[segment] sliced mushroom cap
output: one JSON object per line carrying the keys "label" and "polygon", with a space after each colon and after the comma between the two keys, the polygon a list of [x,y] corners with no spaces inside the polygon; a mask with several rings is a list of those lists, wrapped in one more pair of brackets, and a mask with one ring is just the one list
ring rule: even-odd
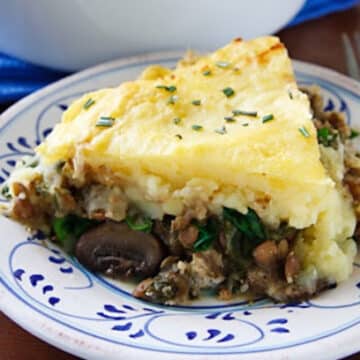
{"label": "sliced mushroom cap", "polygon": [[159,240],[150,234],[130,229],[125,223],[106,222],[86,232],[82,235],[77,243],[75,253],[78,260],[86,267],[94,271],[103,272],[113,277],[126,276],[128,277],[133,275],[143,277],[151,276],[156,272],[165,255],[163,249]]}

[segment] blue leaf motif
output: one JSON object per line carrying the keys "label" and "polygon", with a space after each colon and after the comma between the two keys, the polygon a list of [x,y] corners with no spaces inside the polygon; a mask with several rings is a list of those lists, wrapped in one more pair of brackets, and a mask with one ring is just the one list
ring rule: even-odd
{"label": "blue leaf motif", "polygon": [[51,133],[53,129],[52,128],[49,128],[45,129],[42,133],[43,137],[45,138]]}
{"label": "blue leaf motif", "polygon": [[210,334],[209,335],[208,337],[203,339],[205,341],[211,340],[213,338],[217,336],[221,333],[221,331],[217,329],[209,329],[206,331]]}
{"label": "blue leaf motif", "polygon": [[132,326],[132,322],[129,322],[123,325],[116,325],[112,327],[112,330],[119,331],[125,331],[129,330]]}
{"label": "blue leaf motif", "polygon": [[61,264],[65,262],[65,258],[61,257],[62,258],[58,258],[53,256],[49,256],[48,260],[53,263],[57,264]]}
{"label": "blue leaf motif", "polygon": [[347,110],[347,105],[344,100],[341,100],[340,112],[343,112]]}
{"label": "blue leaf motif", "polygon": [[205,318],[210,319],[215,319],[222,314],[220,313],[222,312],[217,312],[210,314],[206,316],[205,317]]}
{"label": "blue leaf motif", "polygon": [[288,320],[284,318],[278,318],[276,319],[270,320],[267,324],[267,325],[278,324],[284,324],[288,323]]}
{"label": "blue leaf motif", "polygon": [[5,179],[4,178],[0,176],[0,184],[4,183],[5,181]]}
{"label": "blue leaf motif", "polygon": [[107,319],[116,320],[120,320],[118,321],[123,320],[127,318],[123,316],[114,316],[108,315],[102,312],[97,312],[96,314],[101,317]]}
{"label": "blue leaf motif", "polygon": [[280,327],[278,327],[270,330],[271,332],[280,333],[289,333],[290,331],[286,328]]}
{"label": "blue leaf motif", "polygon": [[43,281],[44,280],[44,276],[40,274],[34,274],[30,276],[30,282],[33,287],[37,287],[36,286],[39,281]]}
{"label": "blue leaf motif", "polygon": [[71,273],[73,273],[73,269],[71,266],[66,268],[60,267],[59,271],[60,269],[60,272],[68,274]]}
{"label": "blue leaf motif", "polygon": [[226,336],[221,339],[217,341],[217,343],[221,343],[230,341],[234,339],[235,337],[234,335],[229,333],[229,334],[226,335]]}
{"label": "blue leaf motif", "polygon": [[356,287],[360,289],[360,283],[359,281],[356,285]]}
{"label": "blue leaf motif", "polygon": [[66,111],[68,109],[68,105],[64,104],[58,104],[59,109],[63,111]]}
{"label": "blue leaf motif", "polygon": [[14,160],[7,160],[7,164],[10,166],[14,167],[16,165],[16,161]]}
{"label": "blue leaf motif", "polygon": [[8,149],[12,151],[13,152],[17,153],[20,152],[17,148],[15,148],[13,144],[9,142],[7,144]]}
{"label": "blue leaf motif", "polygon": [[222,317],[223,320],[234,320],[235,318],[236,317],[232,316],[232,313],[229,313]]}
{"label": "blue leaf motif", "polygon": [[61,301],[60,300],[60,299],[56,297],[50,297],[48,300],[49,303],[53,306],[54,306]]}
{"label": "blue leaf motif", "polygon": [[26,271],[22,269],[19,269],[15,270],[13,274],[15,278],[21,281],[22,281],[22,276],[25,272]]}
{"label": "blue leaf motif", "polygon": [[140,329],[139,331],[133,334],[130,334],[129,337],[131,338],[135,338],[133,339],[144,336],[144,331]]}
{"label": "blue leaf motif", "polygon": [[6,176],[8,177],[10,174],[6,169],[2,168],[2,171],[5,175]]}
{"label": "blue leaf motif", "polygon": [[54,289],[52,285],[45,285],[42,290],[42,293],[45,294],[48,292],[53,290]]}
{"label": "blue leaf motif", "polygon": [[248,316],[253,314],[249,311],[245,310],[243,313],[243,315]]}
{"label": "blue leaf motif", "polygon": [[117,308],[113,305],[109,304],[105,304],[104,307],[105,310],[109,312],[116,313],[125,313],[124,311]]}
{"label": "blue leaf motif", "polygon": [[21,136],[21,137],[18,138],[18,144],[26,148],[31,149],[32,149],[31,147],[28,143],[26,139],[26,138]]}
{"label": "blue leaf motif", "polygon": [[129,305],[125,304],[123,305],[122,306],[122,307],[128,310],[135,311],[136,311],[136,309]]}
{"label": "blue leaf motif", "polygon": [[188,339],[188,340],[192,340],[196,338],[197,337],[197,333],[194,331],[190,331],[185,334]]}
{"label": "blue leaf motif", "polygon": [[329,99],[327,104],[324,109],[324,111],[333,111],[335,108],[335,106],[332,100],[330,99]]}

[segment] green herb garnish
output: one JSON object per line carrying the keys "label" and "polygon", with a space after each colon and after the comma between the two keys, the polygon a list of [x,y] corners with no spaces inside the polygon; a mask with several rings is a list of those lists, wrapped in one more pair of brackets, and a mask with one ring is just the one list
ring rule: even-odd
{"label": "green herb garnish", "polygon": [[359,136],[360,134],[359,132],[353,129],[351,129],[351,133],[349,137],[351,139],[353,139]]}
{"label": "green herb garnish", "polygon": [[178,134],[177,134],[174,136],[180,140],[184,139],[183,138],[182,135]]}
{"label": "green herb garnish", "polygon": [[224,118],[227,123],[231,123],[236,122],[236,119],[234,117],[228,116],[226,117],[224,117]]}
{"label": "green herb garnish", "polygon": [[219,134],[223,135],[227,133],[226,127],[225,126],[221,126],[223,127],[219,129],[215,129],[214,131]]}
{"label": "green herb garnish", "polygon": [[172,86],[158,85],[157,84],[156,88],[161,89],[163,89],[169,92],[171,92],[171,93],[176,91],[177,90],[176,86],[170,85]]}
{"label": "green herb garnish", "polygon": [[193,126],[192,124],[192,129],[196,131],[201,131],[203,128],[203,126],[195,124]]}
{"label": "green herb garnish", "polygon": [[109,127],[113,126],[114,122],[115,119],[111,117],[106,116],[102,116],[96,123],[96,127]]}
{"label": "green herb garnish", "polygon": [[235,93],[235,92],[231,87],[227,87],[222,90],[222,91],[225,95],[226,97],[230,97],[234,95]]}
{"label": "green herb garnish", "polygon": [[207,76],[211,75],[211,70],[206,70],[201,73],[205,76]]}
{"label": "green herb garnish", "polygon": [[201,100],[193,100],[192,103],[194,106],[200,106],[201,104]]}
{"label": "green herb garnish", "polygon": [[228,68],[230,66],[230,62],[224,61],[219,61],[215,63],[217,67],[222,68]]}
{"label": "green herb garnish", "polygon": [[242,126],[247,127],[249,124],[250,123],[243,123]]}
{"label": "green herb garnish", "polygon": [[292,100],[293,99],[293,95],[291,91],[289,89],[288,94],[290,99]]}
{"label": "green herb garnish", "polygon": [[268,114],[262,117],[262,123],[264,123],[274,120],[274,115],[272,114]]}
{"label": "green herb garnish", "polygon": [[317,130],[317,134],[318,142],[326,147],[328,147],[332,145],[333,141],[335,141],[337,137],[337,134],[332,132],[330,128],[325,127]]}
{"label": "green herb garnish", "polygon": [[195,226],[197,226],[199,233],[197,240],[194,242],[193,246],[194,252],[199,252],[204,251],[210,248],[212,245],[214,241],[218,236],[219,230],[218,222],[213,218],[210,218],[205,225],[196,223]]}
{"label": "green herb garnish", "polygon": [[181,122],[181,118],[174,118],[173,121],[174,124],[179,125]]}
{"label": "green herb garnish", "polygon": [[66,252],[73,253],[77,241],[81,235],[92,227],[99,223],[96,221],[87,219],[79,217],[76,215],[71,214],[64,217],[58,218],[54,218],[52,222],[52,226],[57,239]]}
{"label": "green herb garnish", "polygon": [[298,128],[298,130],[303,136],[307,138],[310,137],[310,133],[308,131],[305,126],[301,126],[303,127]]}
{"label": "green herb garnish", "polygon": [[257,117],[258,113],[255,111],[249,111],[237,110],[233,110],[232,112],[234,116],[238,116],[240,115],[253,117]]}
{"label": "green herb garnish", "polygon": [[125,220],[127,224],[132,230],[141,231],[146,233],[150,233],[152,228],[153,223],[151,219],[147,217],[139,216],[126,216]]}
{"label": "green herb garnish", "polygon": [[91,98],[90,98],[84,103],[83,108],[83,109],[87,110],[88,109],[94,104],[95,104],[95,100],[94,100]]}
{"label": "green herb garnish", "polygon": [[179,97],[177,95],[174,95],[170,96],[167,102],[167,104],[171,104],[172,105],[176,103],[178,101]]}

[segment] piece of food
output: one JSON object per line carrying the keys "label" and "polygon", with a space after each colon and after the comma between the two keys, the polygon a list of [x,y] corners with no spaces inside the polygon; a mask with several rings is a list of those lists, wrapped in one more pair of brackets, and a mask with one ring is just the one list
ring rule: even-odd
{"label": "piece of food", "polygon": [[175,70],[154,66],[147,68],[138,80],[85,95],[70,106],[47,139],[36,149],[34,158],[20,161],[4,188],[9,201],[8,215],[32,228],[45,231],[92,270],[103,272],[114,277],[135,277],[140,281],[134,292],[135,296],[157,303],[178,304],[201,295],[201,289],[215,289],[226,300],[237,294],[248,292],[257,295],[266,295],[278,301],[300,300],[311,296],[330,284],[348,279],[357,247],[353,238],[360,209],[359,158],[351,146],[352,134],[341,114],[324,112],[317,88],[300,90],[295,81],[291,63],[286,50],[276,37],[265,37],[246,42],[238,39],[209,56],[199,57],[191,55],[180,62]]}

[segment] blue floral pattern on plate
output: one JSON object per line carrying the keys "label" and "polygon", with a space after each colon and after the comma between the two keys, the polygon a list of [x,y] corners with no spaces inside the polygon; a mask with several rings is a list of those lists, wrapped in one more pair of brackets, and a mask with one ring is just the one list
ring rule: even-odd
{"label": "blue floral pattern on plate", "polygon": [[[2,217],[0,225],[3,229],[11,229],[11,237],[3,239],[2,253],[0,257],[0,280],[9,298],[14,295],[20,304],[50,322],[84,335],[96,341],[168,354],[190,354],[194,356],[204,354],[253,354],[299,346],[332,336],[351,328],[360,322],[360,266],[356,264],[354,275],[346,282],[307,302],[287,304],[274,304],[262,298],[252,303],[240,299],[226,304],[210,297],[187,306],[167,307],[148,304],[131,297],[131,285],[108,279],[88,272],[73,258],[64,253],[40,233],[29,235],[21,227]],[[54,123],[73,100],[81,94],[94,88],[94,78],[100,77],[98,86],[114,85],[116,78],[119,82],[133,77],[131,71],[137,72],[148,62],[142,62],[111,66],[105,69],[83,74],[54,91],[40,95],[16,113],[8,116],[0,128],[0,183],[5,181],[21,156],[32,154],[32,148],[37,145],[50,133]],[[324,91],[326,110],[343,111],[349,123],[360,113],[355,104],[359,104],[360,92],[356,92],[319,77],[311,71],[307,72],[303,65],[297,75],[302,84],[318,83]],[[175,60],[165,58],[154,61],[171,65]],[[326,319],[326,323],[313,319]]]}

